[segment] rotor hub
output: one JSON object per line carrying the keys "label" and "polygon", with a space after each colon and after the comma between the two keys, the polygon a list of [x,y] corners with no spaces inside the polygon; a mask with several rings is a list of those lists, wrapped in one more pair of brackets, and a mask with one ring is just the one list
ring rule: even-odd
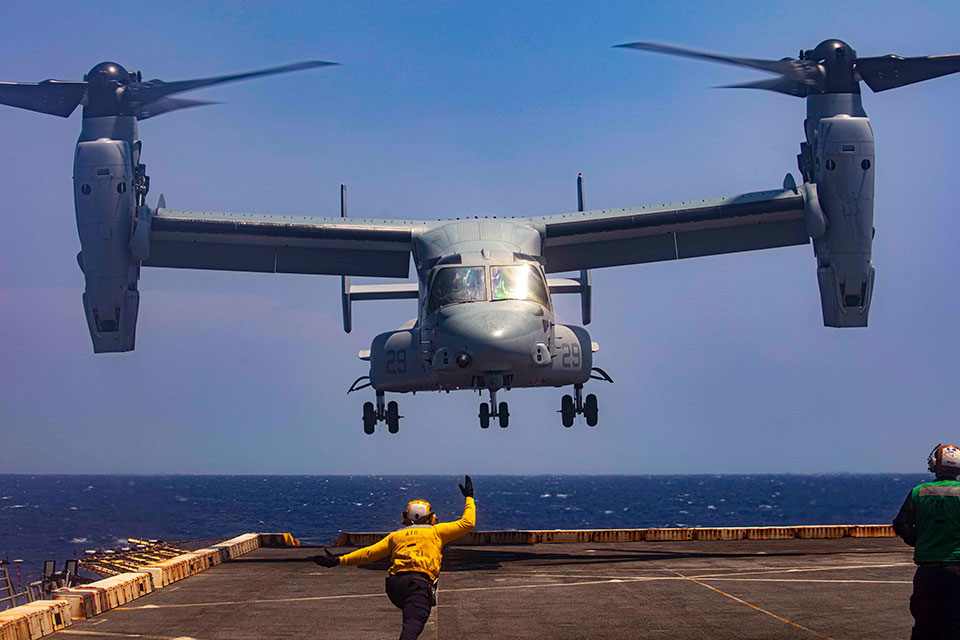
{"label": "rotor hub", "polygon": [[802,60],[818,63],[823,70],[823,76],[822,85],[817,87],[819,93],[860,93],[859,83],[855,76],[856,52],[844,41],[837,39],[830,39],[822,42],[814,49],[803,52]]}
{"label": "rotor hub", "polygon": [[124,88],[136,81],[137,74],[131,74],[119,64],[107,61],[94,66],[84,77],[88,84],[87,103],[84,109],[84,117],[117,116],[125,114],[121,104],[121,95]]}
{"label": "rotor hub", "polygon": [[119,64],[113,62],[105,61],[95,66],[84,76],[84,80],[88,82],[92,85],[111,85],[116,86],[130,84],[136,74],[132,74],[128,72]]}

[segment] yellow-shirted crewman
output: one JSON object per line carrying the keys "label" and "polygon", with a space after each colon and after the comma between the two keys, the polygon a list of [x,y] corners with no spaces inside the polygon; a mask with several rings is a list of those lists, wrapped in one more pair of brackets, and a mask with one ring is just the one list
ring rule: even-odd
{"label": "yellow-shirted crewman", "polygon": [[325,555],[313,557],[316,563],[328,567],[366,564],[390,556],[392,560],[386,584],[386,592],[392,603],[403,611],[403,623],[400,640],[414,640],[420,635],[429,616],[433,603],[433,586],[439,575],[442,557],[441,550],[444,545],[470,532],[475,525],[475,508],[472,479],[467,474],[464,485],[458,485],[466,501],[463,516],[457,522],[439,523],[428,501],[414,500],[409,502],[402,518],[405,527],[390,534],[374,544],[341,556],[325,551]]}

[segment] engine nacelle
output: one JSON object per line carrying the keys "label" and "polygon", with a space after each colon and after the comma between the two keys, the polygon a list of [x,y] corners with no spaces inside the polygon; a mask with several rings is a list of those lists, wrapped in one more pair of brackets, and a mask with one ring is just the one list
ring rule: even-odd
{"label": "engine nacelle", "polygon": [[134,350],[139,297],[137,287],[140,265],[132,256],[129,248],[135,212],[135,196],[133,184],[133,162],[131,144],[124,140],[101,139],[77,143],[74,171],[75,209],[81,249],[78,259],[85,278],[84,307],[95,353]]}
{"label": "engine nacelle", "polygon": [[419,328],[382,333],[374,338],[370,351],[370,383],[377,391],[406,392],[433,389],[437,388],[421,354]]}
{"label": "engine nacelle", "polygon": [[542,384],[560,387],[575,384],[583,384],[589,380],[592,368],[592,356],[593,352],[591,339],[588,332],[581,327],[556,324],[555,329],[555,336],[551,351],[551,363],[549,369],[544,369]]}
{"label": "engine nacelle", "polygon": [[813,239],[818,265],[818,276],[824,324],[831,327],[866,327],[875,275],[871,259],[873,231],[874,173],[874,138],[869,118],[841,115],[820,119],[817,140],[817,162],[814,170],[818,199],[827,221],[825,234]]}

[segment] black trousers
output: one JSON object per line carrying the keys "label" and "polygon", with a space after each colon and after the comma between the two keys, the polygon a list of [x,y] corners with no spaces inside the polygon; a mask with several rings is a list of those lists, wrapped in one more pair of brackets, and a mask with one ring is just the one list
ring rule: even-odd
{"label": "black trousers", "polygon": [[386,577],[386,592],[391,602],[398,608],[402,610],[403,624],[399,640],[414,640],[419,637],[429,617],[431,609],[431,586],[427,576],[419,573],[407,572]]}
{"label": "black trousers", "polygon": [[960,566],[953,565],[943,566],[922,566],[918,567],[913,580],[914,588],[910,601],[910,610],[915,620],[911,640],[960,640]]}

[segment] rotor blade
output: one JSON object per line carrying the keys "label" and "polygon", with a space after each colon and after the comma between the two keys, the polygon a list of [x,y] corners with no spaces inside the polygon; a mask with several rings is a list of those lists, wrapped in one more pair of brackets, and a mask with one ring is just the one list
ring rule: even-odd
{"label": "rotor blade", "polygon": [[747,88],[768,90],[797,97],[807,97],[810,85],[784,77],[779,77],[750,82],[741,83],[730,85],[725,85],[715,88]]}
{"label": "rotor blade", "polygon": [[87,88],[87,82],[74,82],[51,80],[47,80],[39,83],[0,83],[0,104],[16,107],[67,118],[80,103],[84,96]]}
{"label": "rotor blade", "polygon": [[628,48],[665,54],[674,55],[751,68],[781,74],[796,80],[805,80],[815,77],[816,63],[787,58],[780,60],[770,60],[743,58],[707,53],[663,44],[644,42],[635,42],[615,46],[619,48]]}
{"label": "rotor blade", "polygon": [[187,99],[182,99],[165,97],[153,101],[139,108],[135,114],[138,120],[142,120],[173,111],[186,108],[208,105],[219,104],[219,102]]}
{"label": "rotor blade", "polygon": [[146,105],[168,95],[213,85],[259,77],[278,74],[325,66],[331,66],[339,63],[319,61],[307,61],[254,71],[222,76],[191,80],[168,82],[153,80],[137,84],[129,85],[124,91],[123,100],[127,103],[138,103],[142,105]]}
{"label": "rotor blade", "polygon": [[947,75],[960,71],[960,53],[936,56],[903,58],[895,55],[861,58],[856,59],[855,67],[860,76],[874,92],[878,92]]}

